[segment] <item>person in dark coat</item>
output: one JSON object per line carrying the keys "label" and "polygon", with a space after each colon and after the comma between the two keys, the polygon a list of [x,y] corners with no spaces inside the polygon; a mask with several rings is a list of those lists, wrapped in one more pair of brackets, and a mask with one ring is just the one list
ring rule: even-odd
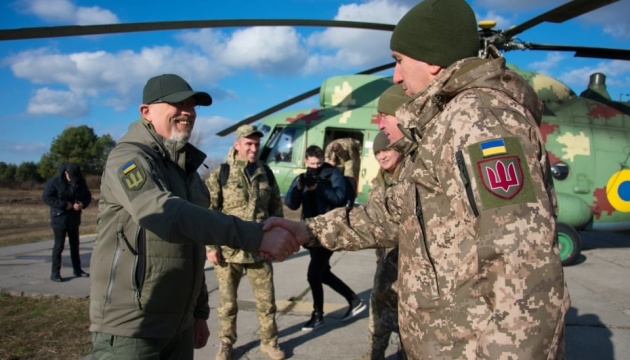
{"label": "person in dark coat", "polygon": [[79,165],[72,163],[62,163],[56,176],[47,181],[43,194],[43,202],[50,206],[50,220],[54,235],[54,245],[52,255],[52,268],[50,277],[52,281],[61,282],[63,280],[60,274],[61,262],[61,255],[64,249],[66,234],[69,240],[72,264],[75,276],[80,277],[86,277],[90,275],[82,270],[79,252],[79,227],[81,223],[82,210],[91,204],[91,194],[83,177]]}

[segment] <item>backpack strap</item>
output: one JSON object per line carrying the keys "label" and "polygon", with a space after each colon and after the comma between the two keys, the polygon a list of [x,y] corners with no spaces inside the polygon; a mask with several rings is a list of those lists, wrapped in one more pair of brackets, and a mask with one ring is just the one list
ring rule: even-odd
{"label": "backpack strap", "polygon": [[221,164],[220,165],[219,178],[219,182],[222,188],[223,187],[224,187],[227,182],[229,177],[230,165],[227,163],[223,163]]}
{"label": "backpack strap", "polygon": [[276,183],[276,180],[274,175],[272,171],[267,164],[263,164],[263,167],[266,173],[269,184],[272,187],[274,187]]}

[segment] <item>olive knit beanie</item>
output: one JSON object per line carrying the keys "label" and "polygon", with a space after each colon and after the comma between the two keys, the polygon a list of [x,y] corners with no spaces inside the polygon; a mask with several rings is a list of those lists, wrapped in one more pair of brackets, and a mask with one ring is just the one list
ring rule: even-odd
{"label": "olive knit beanie", "polygon": [[378,102],[377,109],[378,112],[383,114],[395,116],[395,110],[399,107],[408,99],[404,92],[403,88],[401,84],[395,84],[384,91],[381,95]]}
{"label": "olive knit beanie", "polygon": [[388,138],[386,134],[380,131],[379,131],[377,135],[375,137],[373,143],[373,149],[374,155],[381,151],[386,150],[389,144],[389,142]]}
{"label": "olive knit beanie", "polygon": [[478,56],[479,40],[475,15],[471,7],[463,0],[424,0],[415,6],[403,16],[394,29],[390,42],[390,49],[417,60],[433,65],[438,65],[445,68],[457,61],[464,58]]}

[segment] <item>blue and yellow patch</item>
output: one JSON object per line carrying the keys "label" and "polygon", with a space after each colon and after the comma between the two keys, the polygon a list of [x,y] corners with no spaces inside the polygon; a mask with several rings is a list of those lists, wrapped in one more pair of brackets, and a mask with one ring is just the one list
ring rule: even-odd
{"label": "blue and yellow patch", "polygon": [[146,181],[146,175],[142,167],[137,166],[134,161],[129,161],[123,165],[120,169],[121,174],[119,178],[124,188],[134,191],[140,190],[143,186]]}
{"label": "blue and yellow patch", "polygon": [[606,194],[609,202],[617,211],[626,212],[630,212],[630,169],[623,169],[613,174],[610,178],[606,187]]}
{"label": "blue and yellow patch", "polygon": [[506,154],[507,152],[504,139],[500,138],[499,139],[495,139],[483,142],[479,144],[482,154],[484,158],[490,156]]}
{"label": "blue and yellow patch", "polygon": [[121,168],[123,175],[125,175],[136,168],[137,167],[134,161],[129,161],[128,163],[124,164]]}
{"label": "blue and yellow patch", "polygon": [[478,185],[477,190],[481,201],[480,208],[485,209],[498,208],[504,206],[536,201],[530,173],[522,147],[518,139],[514,137],[506,137],[484,141],[468,146],[467,151],[471,161],[473,177]]}

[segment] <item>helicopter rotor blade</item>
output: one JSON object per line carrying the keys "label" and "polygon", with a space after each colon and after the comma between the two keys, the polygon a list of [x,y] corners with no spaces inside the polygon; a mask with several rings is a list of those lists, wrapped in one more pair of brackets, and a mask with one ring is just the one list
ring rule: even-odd
{"label": "helicopter rotor blade", "polygon": [[531,43],[525,43],[524,46],[528,49],[533,50],[556,51],[571,51],[575,52],[574,57],[580,57],[597,58],[617,60],[626,60],[630,61],[630,50],[626,49],[603,48],[591,47],[556,45],[539,44]]}
{"label": "helicopter rotor blade", "polygon": [[297,26],[330,27],[392,31],[396,25],[377,23],[353,21],[331,20],[297,19],[233,19],[231,20],[201,20],[179,21],[149,22],[91,25],[58,26],[52,27],[36,27],[0,30],[0,40],[14,40],[72,36],[106,34],[134,32],[168,30],[233,27],[274,26]]}
{"label": "helicopter rotor blade", "polygon": [[[305,99],[318,94],[321,87],[317,87],[285,101],[247,118],[220,131],[215,135],[225,136],[235,131],[239,127],[246,124],[250,124],[267,116]],[[357,75],[366,75],[375,73],[395,67],[395,62],[386,64],[382,65],[357,73]]]}
{"label": "helicopter rotor blade", "polygon": [[535,17],[521,24],[504,31],[503,34],[506,38],[511,38],[520,33],[544,22],[561,23],[581,15],[618,1],[620,0],[574,0],[568,2],[545,13]]}

